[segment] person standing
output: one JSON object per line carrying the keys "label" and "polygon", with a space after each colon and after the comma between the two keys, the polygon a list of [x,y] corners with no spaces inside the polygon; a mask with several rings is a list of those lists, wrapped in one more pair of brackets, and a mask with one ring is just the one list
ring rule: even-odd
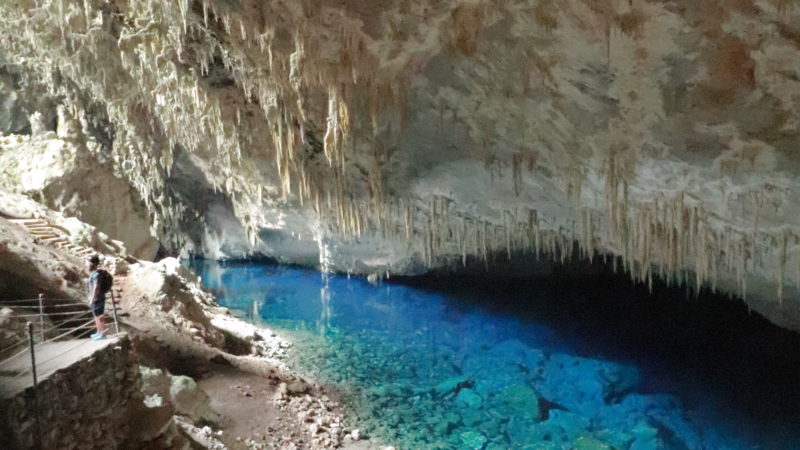
{"label": "person standing", "polygon": [[90,336],[94,341],[106,338],[107,329],[104,312],[105,302],[105,294],[111,289],[108,285],[112,282],[106,279],[111,277],[105,270],[99,269],[100,258],[96,254],[90,256],[87,260],[87,267],[90,273],[87,285],[87,300],[94,319],[97,331]]}

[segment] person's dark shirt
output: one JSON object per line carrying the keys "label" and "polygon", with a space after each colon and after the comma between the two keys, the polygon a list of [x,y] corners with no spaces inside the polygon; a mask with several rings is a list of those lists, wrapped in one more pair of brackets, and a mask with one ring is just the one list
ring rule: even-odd
{"label": "person's dark shirt", "polygon": [[[93,270],[90,274],[89,279],[87,285],[87,296],[91,296],[93,294],[95,287],[99,282],[99,270]],[[98,289],[97,295],[92,299],[92,303],[97,302],[101,302],[105,300],[104,294]]]}

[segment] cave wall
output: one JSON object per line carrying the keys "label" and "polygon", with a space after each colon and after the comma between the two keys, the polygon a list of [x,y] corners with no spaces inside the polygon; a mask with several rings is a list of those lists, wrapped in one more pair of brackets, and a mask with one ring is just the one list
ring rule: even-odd
{"label": "cave wall", "polygon": [[95,141],[87,140],[84,135],[73,136],[67,135],[58,136],[52,131],[35,136],[17,136],[0,137],[0,188],[25,195],[63,214],[93,225],[106,234],[124,243],[131,256],[151,261],[160,247],[155,231],[151,230],[152,218],[138,194],[126,179],[115,174],[112,164],[104,158],[102,146]]}
{"label": "cave wall", "polygon": [[140,194],[168,248],[225,257],[265,254],[291,262],[319,261],[324,270],[415,273],[500,252],[541,254],[556,259],[614,253],[622,269],[645,284],[657,276],[672,283],[707,287],[739,295],[780,325],[800,329],[797,304],[800,275],[799,97],[800,4],[785,0],[652,1],[632,0],[474,0],[470,1],[348,0],[332,4],[318,0],[261,2],[253,0],[24,1],[0,5],[0,32],[9,37],[0,49],[19,72],[28,73],[79,112],[104,107],[104,118],[113,129],[112,162]]}

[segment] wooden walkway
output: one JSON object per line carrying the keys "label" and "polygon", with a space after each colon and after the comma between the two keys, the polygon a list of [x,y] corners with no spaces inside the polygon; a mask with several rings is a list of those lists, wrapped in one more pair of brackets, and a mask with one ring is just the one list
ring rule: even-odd
{"label": "wooden walkway", "polygon": [[[67,367],[105,348],[118,342],[119,338],[111,336],[98,342],[88,338],[71,339],[67,338],[37,343],[35,347],[35,355],[38,381],[43,380],[56,371]],[[36,243],[49,246],[68,255],[83,259],[89,255],[97,253],[95,249],[71,243],[67,231],[51,223],[47,218],[35,217],[30,218],[10,217],[6,219],[24,228],[33,238]],[[0,398],[8,398],[33,385],[30,351],[25,351],[17,356],[0,362]],[[44,304],[45,317],[58,328],[58,332],[67,331],[87,320],[87,318],[75,319],[58,314],[66,311],[89,312],[88,306],[82,301],[70,301],[69,310],[62,305],[54,307],[50,299],[45,299]],[[113,301],[119,302],[122,292],[122,282],[125,276],[115,276],[113,291],[107,295],[106,306],[107,324],[111,333],[114,329],[114,318],[111,311]],[[0,307],[11,306],[23,313],[38,312],[38,302],[19,305],[5,304],[0,300]],[[93,330],[94,326],[90,324],[89,329]],[[35,319],[30,320],[38,325]],[[84,336],[90,332],[86,331]]]}
{"label": "wooden walkway", "polygon": [[[88,338],[67,340],[38,344],[35,349],[37,373],[38,380],[41,381],[56,371],[69,366],[84,358],[88,357],[97,351],[119,342],[117,337],[109,337],[105,339],[96,341]],[[26,352],[8,361],[0,363],[0,398],[8,398],[32,385],[32,377],[30,372],[31,364],[30,353]]]}
{"label": "wooden walkway", "polygon": [[41,244],[51,246],[61,250],[75,257],[83,258],[96,252],[93,248],[81,246],[70,242],[69,238],[65,232],[52,224],[45,218],[25,218],[23,219],[9,219],[9,221],[23,227],[33,237],[35,242]]}

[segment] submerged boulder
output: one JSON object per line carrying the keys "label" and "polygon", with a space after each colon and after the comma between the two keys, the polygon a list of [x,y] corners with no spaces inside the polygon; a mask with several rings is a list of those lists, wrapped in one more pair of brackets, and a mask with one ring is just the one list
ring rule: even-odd
{"label": "submerged boulder", "polygon": [[634,368],[617,364],[611,362],[578,357],[564,354],[553,354],[548,361],[544,370],[542,380],[536,386],[546,398],[577,413],[592,416],[594,405],[618,401],[620,397],[634,389],[639,381],[638,371]]}
{"label": "submerged boulder", "polygon": [[464,449],[477,450],[481,449],[487,443],[487,438],[483,435],[477,432],[471,431],[469,432],[465,432],[460,435],[460,438]]}
{"label": "submerged boulder", "polygon": [[462,389],[456,397],[455,400],[458,405],[471,409],[477,409],[481,407],[482,401],[481,397],[476,394],[475,392],[470,389]]}

